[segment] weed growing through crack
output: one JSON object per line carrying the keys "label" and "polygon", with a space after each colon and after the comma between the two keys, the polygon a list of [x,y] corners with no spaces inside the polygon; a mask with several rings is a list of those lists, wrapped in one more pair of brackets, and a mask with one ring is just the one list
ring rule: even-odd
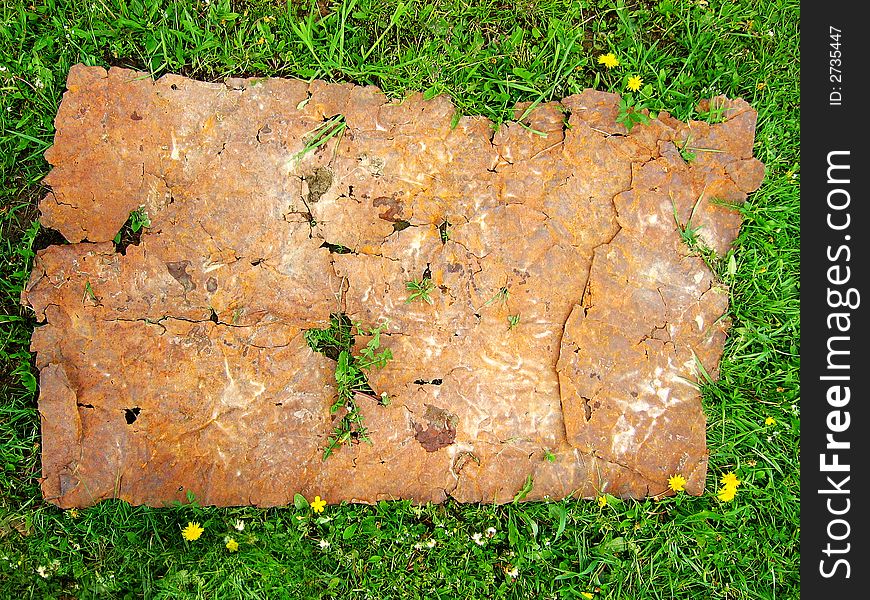
{"label": "weed growing through crack", "polygon": [[691,220],[684,225],[678,224],[678,231],[681,239],[691,250],[697,250],[698,246],[698,232],[702,226],[692,226]]}
{"label": "weed growing through crack", "polygon": [[306,141],[304,147],[293,157],[297,160],[299,160],[312,151],[325,144],[334,137],[342,135],[346,128],[345,116],[340,114],[332,117],[326,120],[311,132],[305,136]]}
{"label": "weed growing through crack", "polygon": [[[673,213],[676,226],[682,242],[694,253],[702,258],[710,269],[717,274],[720,270],[717,265],[719,259],[713,249],[707,246],[699,236],[699,232],[703,225],[693,226],[692,221],[695,215],[696,210],[703,196],[699,196],[693,207],[688,220],[685,225],[680,223],[675,204],[672,202]],[[723,204],[723,200],[712,198],[708,201],[712,204]]]}
{"label": "weed growing through crack", "polygon": [[406,282],[406,290],[411,292],[405,302],[406,303],[410,303],[419,300],[427,302],[429,304],[434,304],[430,294],[434,290],[435,286],[430,277],[424,277],[420,280],[414,279],[410,281]]}
{"label": "weed growing through crack", "polygon": [[635,125],[649,123],[651,117],[641,111],[647,107],[640,101],[636,101],[631,94],[626,94],[620,98],[618,115],[615,122],[622,123],[630,133]]}
{"label": "weed growing through crack", "polygon": [[[329,327],[322,329],[309,329],[303,335],[310,348],[336,361],[335,377],[337,386],[337,396],[330,408],[330,414],[334,415],[343,411],[329,439],[323,454],[324,461],[341,445],[353,441],[364,441],[371,444],[357,401],[358,396],[371,398],[384,406],[388,403],[385,395],[377,396],[370,386],[364,372],[373,368],[383,368],[392,358],[392,352],[389,348],[378,351],[381,343],[380,336],[389,323],[384,322],[373,328],[367,328],[343,314],[332,314]],[[371,337],[365,347],[361,349],[359,355],[352,353],[356,335]]]}
{"label": "weed growing through crack", "polygon": [[446,244],[446,243],[450,238],[449,228],[451,225],[446,219],[438,226],[439,234],[442,244]]}
{"label": "weed growing through crack", "polygon": [[680,154],[684,161],[688,163],[693,162],[696,158],[696,153],[694,152],[695,148],[693,148],[689,145],[691,138],[687,136],[685,140],[681,145],[679,149]]}
{"label": "weed growing through crack", "polygon": [[508,298],[510,297],[510,293],[507,286],[502,286],[491,298],[484,303],[483,307],[489,306],[494,303],[498,302],[503,305],[507,303]]}
{"label": "weed growing through crack", "polygon": [[724,151],[715,148],[699,147],[690,146],[691,141],[691,137],[687,137],[685,141],[680,145],[679,150],[681,156],[688,164],[697,158],[697,152],[720,153]]}
{"label": "weed growing through crack", "polygon": [[140,207],[130,212],[128,219],[122,228],[115,236],[113,240],[117,250],[122,251],[131,243],[138,244],[140,234],[142,230],[151,226],[151,221],[144,207]]}
{"label": "weed growing through crack", "polygon": [[91,285],[90,280],[85,282],[84,294],[82,302],[84,303],[89,300],[95,304],[99,304],[99,301],[95,294]]}

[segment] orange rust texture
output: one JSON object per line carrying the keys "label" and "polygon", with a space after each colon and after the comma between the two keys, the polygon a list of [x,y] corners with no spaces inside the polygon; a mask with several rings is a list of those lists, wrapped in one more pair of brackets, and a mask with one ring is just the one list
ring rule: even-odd
{"label": "orange rust texture", "polygon": [[[22,300],[42,322],[31,340],[40,373],[44,497],[61,507],[86,506],[110,497],[159,507],[193,492],[202,504],[284,506],[296,492],[334,502],[408,498],[416,502],[507,502],[533,477],[527,500],[608,493],[631,498],[666,493],[669,476],[682,473],[689,493],[702,493],[706,470],[705,420],[697,387],[698,363],[715,378],[727,331],[727,290],[681,240],[680,229],[697,228],[700,242],[722,255],[741,227],[737,205],[761,184],[765,168],[752,155],[756,112],[744,101],[715,97],[724,121],[682,123],[664,113],[629,132],[617,121],[619,96],[592,90],[541,105],[497,129],[485,118],[464,116],[451,128],[454,108],[448,98],[389,100],[376,87],[274,79],[204,83],[169,74],[156,81],[135,71],[74,66],[57,116],[55,144],[47,151],[51,191],[40,204],[42,222],[72,242],[40,251]],[[395,359],[368,375],[373,391],[390,395],[389,406],[358,396],[372,443],[349,443],[324,462],[321,455],[334,425],[329,410],[335,396],[334,361],[307,348],[304,330],[325,327],[336,311],[368,325],[389,321],[381,341]],[[139,242],[120,254],[112,241],[132,210],[142,207],[151,219]],[[300,154],[313,130],[340,114],[347,128],[318,149]],[[405,283],[425,276],[434,283],[430,302],[409,302]],[[691,147],[697,158],[687,163],[679,152]]]}

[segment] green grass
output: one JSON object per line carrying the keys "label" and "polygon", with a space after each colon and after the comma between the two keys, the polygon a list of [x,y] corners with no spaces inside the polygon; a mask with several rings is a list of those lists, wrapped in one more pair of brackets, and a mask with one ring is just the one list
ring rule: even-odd
{"label": "green grass", "polygon": [[[303,2],[158,2],[151,0],[9,0],[0,6],[0,598],[583,598],[584,591],[596,598],[797,598],[799,593],[799,146],[799,2],[749,0],[632,2],[548,0],[442,0],[430,3],[375,0]],[[717,381],[703,386],[711,460],[705,496],[652,500],[565,501],[529,504],[412,506],[405,502],[333,506],[316,515],[307,507],[218,509],[189,505],[157,510],[108,501],[75,515],[42,503],[38,488],[39,454],[34,372],[28,347],[34,319],[18,305],[35,249],[58,241],[34,221],[47,165],[42,155],[53,139],[53,122],[69,67],[76,63],[123,66],[215,80],[231,75],[292,76],[379,85],[391,97],[414,91],[449,94],[462,114],[482,114],[498,122],[511,118],[514,102],[554,100],[589,87],[623,93],[629,76],[640,75],[645,83],[633,100],[683,119],[697,117],[696,101],[720,93],[748,100],[759,112],[755,155],[768,166],[765,182],[743,207],[744,226],[732,253],[713,264],[731,291],[732,328]],[[735,500],[722,504],[714,497],[720,475],[733,469],[743,481]],[[195,542],[185,542],[179,532],[189,519],[202,523],[206,532]],[[606,71],[596,58],[611,51],[621,65]],[[223,545],[230,534],[241,546],[231,555]],[[246,523],[242,533],[232,527],[238,518]]]}

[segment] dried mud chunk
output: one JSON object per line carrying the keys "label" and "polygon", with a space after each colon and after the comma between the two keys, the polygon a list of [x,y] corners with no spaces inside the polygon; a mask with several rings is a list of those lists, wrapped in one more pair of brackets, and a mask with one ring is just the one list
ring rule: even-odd
{"label": "dried mud chunk", "polygon": [[309,204],[316,203],[329,189],[333,181],[333,172],[327,167],[320,167],[315,170],[313,175],[308,182],[309,191],[308,194],[308,200]]}
{"label": "dried mud chunk", "polygon": [[415,438],[427,452],[434,452],[453,444],[456,438],[456,428],[457,417],[442,409],[431,405],[426,405],[426,411],[423,417],[427,424],[425,430],[420,423],[414,423],[415,433]]}
{"label": "dried mud chunk", "polygon": [[[377,87],[271,78],[208,83],[168,74],[155,81],[140,72],[75,65],[57,115],[55,143],[46,153],[51,191],[40,203],[41,220],[73,243],[40,250],[21,300],[44,324],[34,330],[31,345],[40,374],[43,496],[60,507],[87,506],[111,497],[160,507],[193,493],[203,505],[288,505],[296,493],[355,503],[404,498],[417,502],[511,502],[522,489],[525,500],[608,493],[631,498],[668,493],[668,477],[680,472],[690,493],[702,493],[707,465],[705,418],[696,386],[698,364],[715,379],[728,327],[728,292],[685,241],[694,230],[698,244],[725,253],[740,229],[740,212],[733,209],[761,184],[765,167],[751,156],[756,114],[744,101],[715,97],[708,120],[683,123],[664,113],[629,132],[618,122],[619,95],[591,90],[537,106],[517,104],[514,122],[495,126],[484,117],[460,117],[448,97],[387,99]],[[308,347],[306,331],[326,329],[337,317],[364,328],[381,326],[377,351],[390,350],[393,359],[364,373],[372,392],[354,394],[371,445],[353,437],[322,459],[344,407],[331,414],[338,392],[340,351],[326,357]],[[122,255],[111,241],[134,209],[145,211],[151,224]],[[345,129],[311,151],[312,133],[340,115]],[[373,336],[360,333],[353,341],[353,355],[364,358]],[[682,146],[696,147],[694,160],[683,160]]]}

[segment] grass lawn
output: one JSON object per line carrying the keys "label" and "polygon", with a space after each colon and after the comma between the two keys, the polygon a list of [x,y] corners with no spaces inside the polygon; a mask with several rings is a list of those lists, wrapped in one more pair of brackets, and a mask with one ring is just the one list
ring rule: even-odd
{"label": "grass lawn", "polygon": [[[5,0],[0,7],[0,598],[532,598],[636,598],[789,599],[799,596],[799,338],[799,3],[795,0],[619,0],[558,0],[316,1]],[[35,319],[18,305],[35,251],[58,240],[38,225],[37,200],[46,192],[40,181],[50,169],[42,154],[53,141],[53,123],[70,65],[116,65],[214,80],[229,76],[290,76],[377,85],[393,98],[411,91],[449,95],[461,112],[505,121],[516,101],[558,99],[588,87],[624,93],[630,76],[644,80],[632,100],[652,110],[667,110],[681,120],[697,117],[696,102],[720,93],[748,100],[759,112],[755,154],[767,167],[765,183],[743,206],[744,227],[731,253],[711,260],[722,281],[730,286],[732,327],[717,381],[703,386],[711,464],[704,496],[639,501],[579,500],[527,504],[411,506],[409,502],[332,506],[317,514],[305,503],[281,509],[177,507],[154,510],[109,500],[85,511],[62,511],[42,501],[39,491],[39,422],[36,407],[37,382],[28,346]],[[734,471],[742,482],[732,502],[716,499],[722,475]],[[180,534],[190,520],[201,524],[205,532],[193,542]],[[620,65],[608,69],[597,58],[611,52]],[[225,546],[228,535],[239,545],[234,553]]]}

